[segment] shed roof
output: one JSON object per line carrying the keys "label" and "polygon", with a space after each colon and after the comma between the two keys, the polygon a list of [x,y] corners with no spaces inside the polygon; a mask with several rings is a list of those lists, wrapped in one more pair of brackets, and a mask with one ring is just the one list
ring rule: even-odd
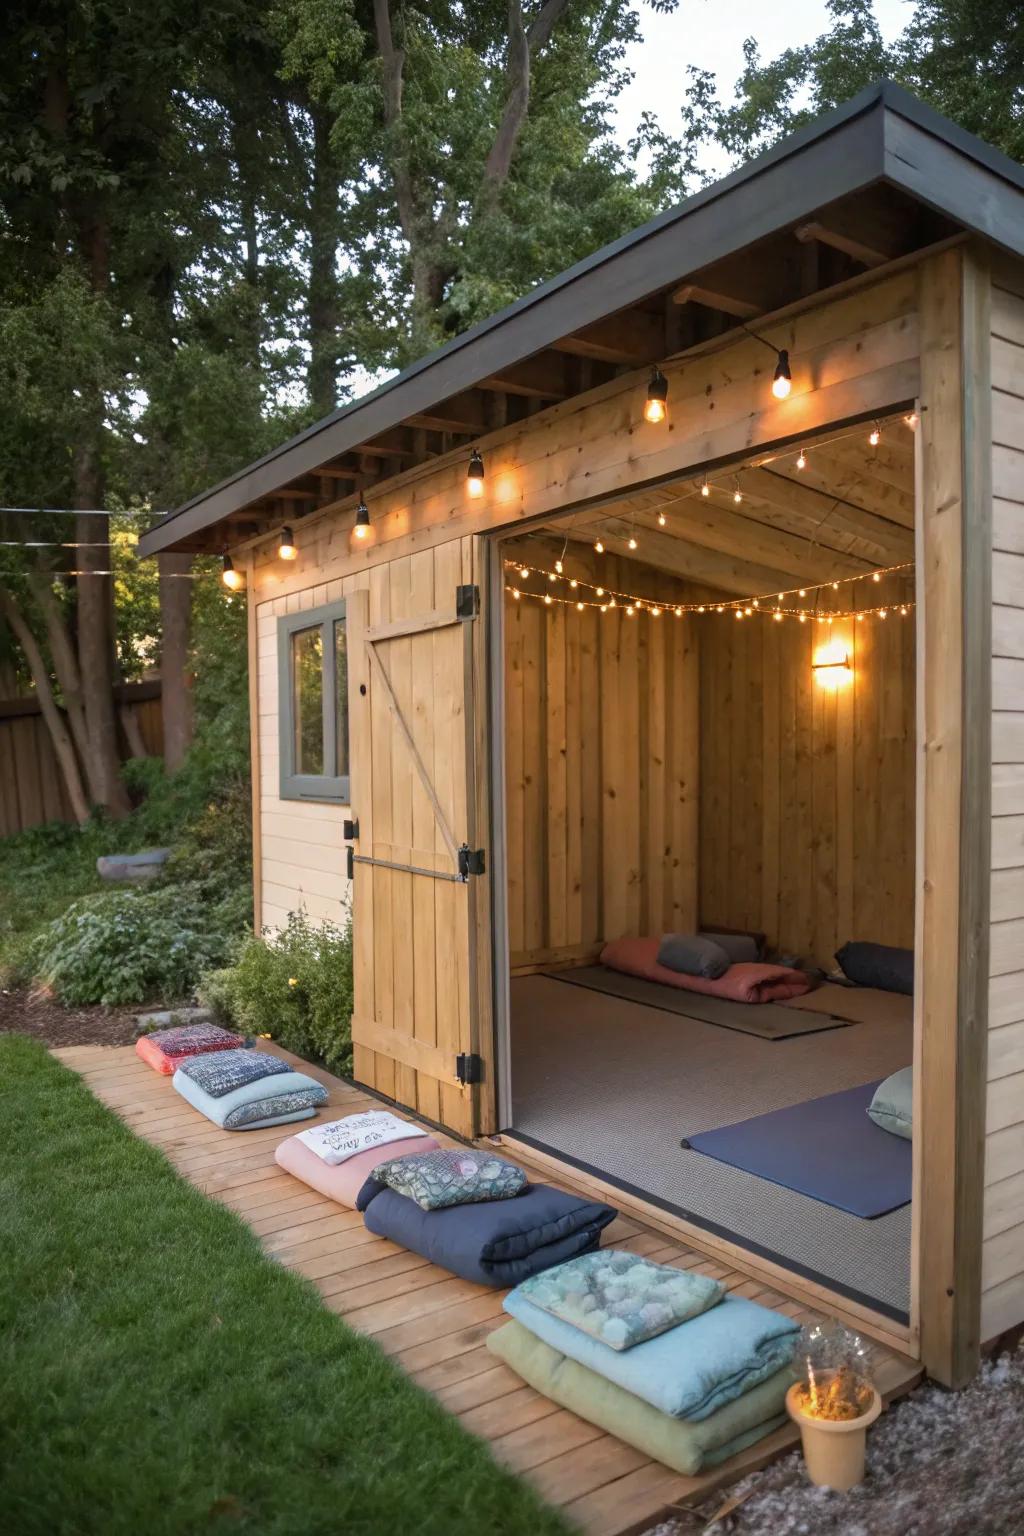
{"label": "shed roof", "polygon": [[353,402],[337,410],[163,518],[139,543],[144,556],[170,549],[222,549],[246,535],[294,519],[415,463],[465,445],[498,425],[493,403],[500,398],[502,420],[582,391],[619,372],[677,354],[745,322],[969,231],[1024,256],[1024,169],[890,82],[880,82],[786,139],[735,172],[583,260]]}

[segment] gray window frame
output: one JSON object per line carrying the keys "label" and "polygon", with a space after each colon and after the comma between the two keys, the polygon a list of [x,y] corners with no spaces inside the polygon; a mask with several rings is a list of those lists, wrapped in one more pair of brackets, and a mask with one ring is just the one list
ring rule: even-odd
{"label": "gray window frame", "polygon": [[[342,601],[279,617],[277,628],[279,699],[278,708],[280,770],[280,798],[347,804],[350,798],[350,774],[337,774],[336,710],[337,706],[336,646],[333,630],[337,623],[346,624],[346,660],[347,656],[346,602]],[[299,631],[318,628],[322,630],[323,686],[324,775],[302,774],[295,771],[295,704],[291,664],[292,636]]]}

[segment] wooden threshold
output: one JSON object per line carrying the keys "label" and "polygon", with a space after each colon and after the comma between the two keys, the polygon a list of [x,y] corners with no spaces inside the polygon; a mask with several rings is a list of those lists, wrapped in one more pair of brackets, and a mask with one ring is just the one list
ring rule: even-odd
{"label": "wooden threshold", "polygon": [[865,1333],[887,1347],[910,1357],[917,1355],[910,1327],[817,1281],[801,1275],[722,1236],[705,1229],[635,1193],[517,1137],[513,1131],[483,1139],[489,1144],[500,1144],[505,1153],[548,1180],[554,1180],[616,1205],[619,1209],[665,1235],[683,1241],[708,1258],[733,1267],[751,1279],[770,1285],[797,1301],[840,1320],[858,1332]]}
{"label": "wooden threshold", "polygon": [[[791,1449],[799,1436],[789,1425],[700,1477],[682,1477],[528,1388],[484,1347],[487,1335],[503,1323],[502,1292],[462,1280],[367,1230],[360,1215],[322,1197],[276,1167],[273,1149],[294,1130],[289,1126],[234,1134],[218,1129],[174,1093],[169,1080],[144,1066],[131,1047],[80,1046],[54,1051],[55,1056],[83,1077],[96,1096],[163,1153],[182,1175],[233,1210],[256,1232],[269,1256],[313,1281],[328,1307],[371,1338],[420,1385],[457,1416],[467,1430],[487,1440],[496,1459],[528,1480],[587,1536],[623,1536],[643,1529],[682,1503],[693,1504]],[[621,1213],[604,1233],[604,1243],[721,1279],[727,1288],[805,1322],[822,1315],[790,1292],[716,1258],[667,1229],[663,1213],[636,1218],[619,1192],[608,1190]],[[914,1388],[922,1368],[905,1354],[878,1342],[871,1347],[871,1371],[886,1403]],[[266,1049],[322,1082],[329,1092],[329,1108],[340,1115],[379,1106],[377,1098],[267,1042]],[[593,1181],[566,1167],[543,1168],[550,1181],[570,1190],[593,1193]],[[532,1174],[543,1170],[536,1153],[510,1141],[503,1150]],[[433,1131],[443,1143],[459,1143]]]}

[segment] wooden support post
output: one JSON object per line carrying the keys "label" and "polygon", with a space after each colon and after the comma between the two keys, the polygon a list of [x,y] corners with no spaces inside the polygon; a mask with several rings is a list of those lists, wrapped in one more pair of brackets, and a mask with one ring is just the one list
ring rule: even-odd
{"label": "wooden support post", "polygon": [[973,1377],[979,1360],[982,1211],[987,1024],[991,670],[990,554],[991,550],[989,307],[988,275],[976,254],[958,249],[924,263],[920,275],[921,398],[918,527],[918,865],[915,1009],[915,1175],[912,1277],[922,1359],[929,1374],[949,1386],[960,1387]]}
{"label": "wooden support post", "polygon": [[253,919],[254,933],[258,936],[262,929],[262,795],[259,723],[257,600],[255,572],[255,552],[250,552],[245,564],[247,615],[247,658],[249,709],[251,796],[253,892]]}

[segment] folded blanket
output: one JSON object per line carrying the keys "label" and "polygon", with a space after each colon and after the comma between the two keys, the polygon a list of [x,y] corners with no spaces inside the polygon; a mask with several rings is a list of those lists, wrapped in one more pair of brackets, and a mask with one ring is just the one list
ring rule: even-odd
{"label": "folded blanket", "polygon": [[179,1070],[213,1098],[220,1098],[273,1076],[281,1076],[292,1071],[287,1063],[274,1055],[248,1048],[244,1048],[188,1058]]}
{"label": "folded blanket", "polygon": [[[370,1110],[320,1125],[298,1134],[300,1142],[325,1163],[334,1166],[342,1164],[376,1148],[393,1146],[413,1138],[427,1139],[427,1134],[417,1126],[385,1110]],[[400,1150],[390,1151],[389,1156],[399,1156],[406,1151],[427,1150],[425,1146],[418,1148],[407,1148],[403,1145]]]}
{"label": "folded blanket", "polygon": [[784,1398],[795,1376],[788,1365],[699,1422],[671,1417],[603,1376],[556,1351],[514,1320],[488,1335],[485,1345],[540,1394],[681,1474],[694,1477],[702,1468],[720,1463],[785,1423]]}
{"label": "folded blanket", "polygon": [[243,1045],[242,1037],[212,1023],[168,1028],[140,1036],[136,1043],[136,1054],[148,1065],[163,1075],[171,1075],[186,1060],[194,1055],[231,1050]]}
{"label": "folded blanket", "polygon": [[[375,1168],[382,1162],[393,1156],[438,1149],[439,1143],[427,1134],[367,1149],[337,1165],[326,1162],[304,1143],[309,1131],[286,1137],[275,1149],[275,1160],[282,1169],[326,1197],[353,1209],[360,1191]],[[410,1134],[416,1129],[409,1125]]]}
{"label": "folded blanket", "polygon": [[729,1296],[697,1317],[626,1351],[614,1351],[571,1325],[532,1305],[516,1290],[504,1299],[504,1309],[537,1337],[556,1350],[676,1418],[703,1420],[788,1365],[795,1350],[800,1325],[791,1319],[748,1300]]}
{"label": "folded blanket", "polygon": [[427,1258],[432,1262],[470,1281],[491,1286],[512,1286],[534,1274],[597,1247],[602,1230],[617,1214],[607,1205],[585,1201],[547,1185],[531,1185],[514,1198],[427,1211],[407,1197],[380,1185],[371,1178],[360,1192],[356,1208],[364,1212],[367,1229]]}
{"label": "folded blanket", "polygon": [[[278,1058],[256,1052],[241,1051],[222,1054],[257,1058],[256,1062],[236,1065],[218,1079],[209,1072],[197,1072],[198,1064],[212,1058],[192,1058],[174,1073],[172,1085],[186,1100],[215,1124],[226,1130],[255,1129],[310,1118],[320,1106],[327,1102],[327,1091],[320,1083],[305,1074],[294,1071]],[[212,1079],[212,1091],[205,1083]]]}
{"label": "folded blanket", "polygon": [[607,943],[600,954],[601,964],[622,972],[690,991],[752,1004],[784,1000],[808,992],[812,986],[811,979],[803,972],[792,968],[762,963],[733,963],[717,980],[683,974],[657,963],[659,940],[655,938],[623,938]]}

